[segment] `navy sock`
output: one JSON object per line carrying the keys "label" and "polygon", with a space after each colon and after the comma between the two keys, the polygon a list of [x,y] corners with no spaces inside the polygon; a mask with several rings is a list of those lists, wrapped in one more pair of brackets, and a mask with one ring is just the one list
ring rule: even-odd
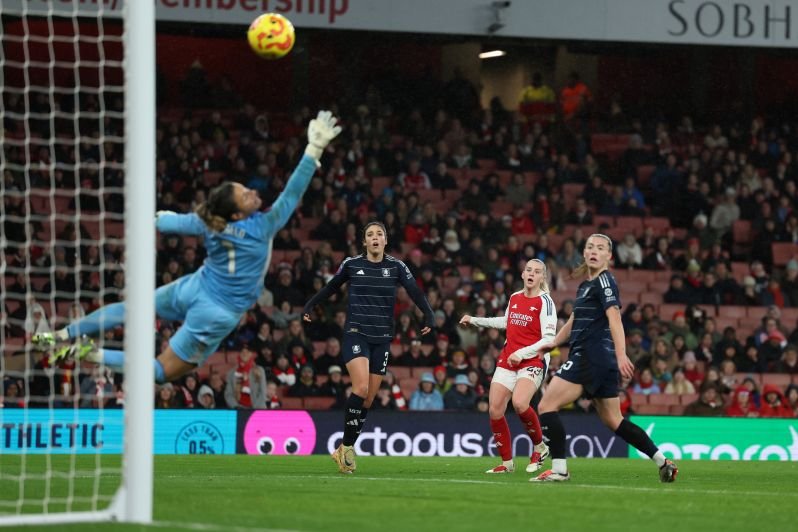
{"label": "navy sock", "polygon": [[624,418],[615,432],[621,438],[634,447],[651,458],[659,450],[653,442],[646,432],[641,429],[640,427]]}
{"label": "navy sock", "polygon": [[364,398],[352,393],[348,399],[345,408],[345,423],[343,441],[343,445],[348,446],[353,446],[358,436],[360,425],[360,420],[363,410]]}
{"label": "navy sock", "polygon": [[355,438],[355,442],[358,439],[362,431],[366,421],[367,416],[369,409],[364,407],[361,410],[361,414],[359,420],[359,424],[357,432]]}
{"label": "navy sock", "polygon": [[566,433],[558,412],[547,412],[539,416],[540,424],[543,432],[548,440],[548,444],[550,448],[551,457],[554,459],[566,459]]}

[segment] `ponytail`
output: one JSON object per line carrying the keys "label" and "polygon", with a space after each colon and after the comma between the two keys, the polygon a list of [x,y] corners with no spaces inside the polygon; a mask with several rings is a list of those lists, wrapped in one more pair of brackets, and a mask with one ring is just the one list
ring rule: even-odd
{"label": "ponytail", "polygon": [[195,212],[211,231],[216,232],[222,232],[225,228],[233,215],[239,211],[238,207],[234,200],[234,184],[231,182],[226,182],[212,190],[209,195],[207,201],[200,204],[195,208]]}
{"label": "ponytail", "polygon": [[[588,272],[588,265],[584,261],[571,272],[571,278],[575,278],[584,277]],[[611,254],[613,250],[613,245],[612,240],[609,236],[602,234],[598,233],[594,233],[589,236],[587,240],[594,237],[606,239],[609,248]]]}

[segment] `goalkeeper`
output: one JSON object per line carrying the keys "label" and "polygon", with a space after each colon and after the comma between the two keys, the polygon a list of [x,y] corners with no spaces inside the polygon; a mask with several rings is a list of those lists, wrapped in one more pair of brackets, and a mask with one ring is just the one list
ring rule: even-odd
{"label": "goalkeeper", "polygon": [[[196,208],[194,213],[182,214],[166,211],[157,212],[156,225],[160,232],[204,237],[208,257],[200,269],[156,290],[155,298],[156,314],[165,320],[180,320],[184,323],[170,340],[168,348],[153,360],[155,379],[159,383],[175,380],[199,366],[215,351],[220,343],[238,324],[242,316],[256,301],[263,289],[264,279],[270,260],[273,236],[287,223],[315,172],[325,147],[342,131],[336,120],[329,111],[320,111],[315,119],[311,120],[308,129],[309,142],[304,155],[282,192],[268,212],[260,212],[261,200],[256,191],[232,182],[225,182],[210,193],[207,201]],[[123,371],[125,353],[116,350],[100,349],[88,338],[123,324],[125,311],[123,302],[105,306],[58,331],[33,335],[32,342],[36,347],[54,349],[53,360],[71,357],[104,364],[115,371]]]}

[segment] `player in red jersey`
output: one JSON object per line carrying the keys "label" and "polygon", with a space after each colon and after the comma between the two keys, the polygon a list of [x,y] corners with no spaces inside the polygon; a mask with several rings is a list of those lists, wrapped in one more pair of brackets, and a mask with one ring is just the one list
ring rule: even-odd
{"label": "player in red jersey", "polygon": [[549,354],[538,356],[534,345],[544,340],[552,340],[556,333],[557,316],[554,302],[548,294],[547,269],[544,263],[536,258],[526,263],[522,276],[524,289],[511,295],[504,317],[481,318],[464,315],[460,321],[461,325],[506,329],[506,342],[498,359],[489,392],[489,412],[491,429],[503,462],[486,473],[510,473],[514,471],[512,442],[509,428],[505,415],[508,401],[512,399],[513,406],[535,447],[526,470],[531,473],[538,470],[549,453],[549,449],[542,439],[542,432],[537,414],[530,405],[532,398],[543,382],[549,363]]}

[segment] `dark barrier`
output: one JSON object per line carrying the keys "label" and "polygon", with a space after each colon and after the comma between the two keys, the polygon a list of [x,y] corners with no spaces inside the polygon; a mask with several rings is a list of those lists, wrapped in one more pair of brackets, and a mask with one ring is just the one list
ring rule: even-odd
{"label": "dark barrier", "polygon": [[[496,449],[486,414],[469,413],[395,412],[378,411],[370,413],[366,426],[356,445],[356,450],[359,456],[459,456],[467,457],[497,456]],[[343,416],[340,412],[272,411],[239,411],[237,452],[250,454],[301,455],[330,453],[338,446],[342,437],[341,429]],[[594,416],[570,414],[564,413],[562,417],[568,436],[567,443],[567,457],[628,457],[627,445],[608,429]],[[516,416],[508,416],[513,437],[513,452],[515,456],[531,455],[532,443]]]}

